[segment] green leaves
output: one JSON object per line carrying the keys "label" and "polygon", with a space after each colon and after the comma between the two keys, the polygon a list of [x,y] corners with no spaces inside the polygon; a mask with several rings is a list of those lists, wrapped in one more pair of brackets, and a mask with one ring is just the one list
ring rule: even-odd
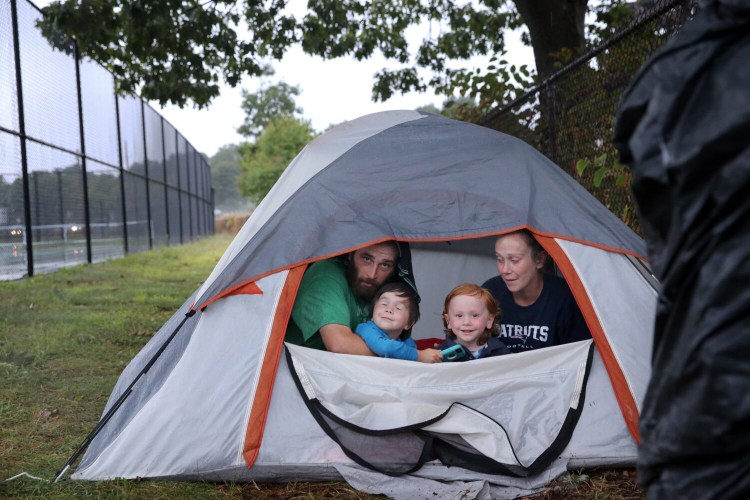
{"label": "green leaves", "polygon": [[581,177],[582,177],[585,171],[591,163],[588,159],[579,159],[576,163],[576,170],[580,178]]}
{"label": "green leaves", "polygon": [[[295,117],[302,114],[302,109],[296,105],[295,98],[300,92],[299,87],[289,85],[284,82],[270,83],[264,80],[256,93],[250,93],[243,89],[242,95],[243,99],[242,107],[246,114],[243,125],[238,128],[238,132],[251,140],[238,148],[242,157],[239,161],[240,174],[237,183],[240,194],[247,197],[254,203],[259,203],[275,183],[288,164],[312,138],[314,133],[309,122]],[[267,66],[264,70],[264,75],[268,76],[273,75],[273,70]]]}
{"label": "green leaves", "polygon": [[628,179],[628,175],[624,166],[615,158],[610,158],[607,153],[603,153],[592,161],[588,159],[579,159],[576,163],[576,170],[579,177],[583,177],[585,172],[592,163],[596,169],[593,175],[593,183],[596,188],[600,187],[606,178],[614,178],[615,185],[618,187],[624,187]]}
{"label": "green leaves", "polygon": [[[196,0],[161,0],[157,2],[138,2],[123,0],[92,0],[84,1],[66,0],[53,3],[43,9],[45,16],[39,23],[44,34],[58,49],[70,51],[69,37],[75,37],[81,54],[103,64],[116,75],[118,91],[122,93],[139,93],[146,99],[183,106],[190,100],[201,108],[219,94],[219,83],[222,79],[235,85],[243,74],[262,75],[263,67],[253,55],[261,44],[258,40],[251,44],[238,43],[237,24],[239,17],[236,2],[227,0],[200,2]],[[278,2],[265,2],[257,8],[249,26],[250,31],[268,36],[279,36],[281,41],[288,41],[286,34],[287,18],[278,15]]]}
{"label": "green leaves", "polygon": [[241,193],[255,203],[259,203],[275,183],[285,168],[313,137],[313,130],[309,122],[296,119],[290,116],[277,116],[270,121],[258,138],[257,143],[246,145],[244,149],[245,156],[240,162],[240,177],[238,182]]}
{"label": "green leaves", "polygon": [[[147,1],[125,0],[61,0],[44,8],[45,18],[38,23],[49,40],[61,50],[72,51],[71,36],[76,39],[81,54],[99,62],[114,73],[120,93],[140,93],[145,99],[184,106],[190,101],[202,108],[218,95],[221,81],[235,87],[243,76],[262,76],[270,59],[280,60],[291,46],[300,44],[306,53],[326,58],[351,57],[361,61],[379,53],[401,66],[377,72],[372,95],[375,100],[386,100],[396,92],[423,91],[429,87],[448,97],[459,95],[477,98],[482,106],[492,107],[508,101],[535,83],[534,71],[525,66],[509,66],[502,58],[506,51],[505,34],[527,24],[546,34],[542,50],[534,51],[546,60],[584,44],[579,26],[569,26],[571,19],[550,19],[550,13],[538,7],[537,0],[475,0],[308,0],[306,14],[299,19],[287,13],[287,0],[169,0]],[[628,9],[606,10],[623,0],[607,0],[595,8],[598,25],[590,31],[595,37],[611,24],[621,24],[627,16]],[[562,11],[584,8],[587,0],[560,0]],[[480,55],[494,58],[487,68],[473,67],[468,61]],[[405,33],[416,30],[422,41],[410,47]],[[560,33],[572,33],[581,40],[570,41]]]}
{"label": "green leaves", "polygon": [[302,109],[297,106],[294,98],[300,94],[299,86],[292,86],[282,82],[271,84],[263,82],[259,90],[253,94],[243,90],[241,106],[246,115],[243,124],[236,130],[242,135],[254,140],[274,118],[280,116],[291,116],[302,113]]}
{"label": "green leaves", "polygon": [[[428,1],[404,0],[363,2],[356,0],[309,0],[307,13],[301,20],[285,14],[286,0],[245,1],[219,0],[161,0],[155,3],[127,0],[65,0],[48,5],[40,25],[46,36],[60,49],[72,51],[70,36],[77,40],[80,53],[101,63],[115,74],[119,92],[139,93],[146,99],[183,106],[191,101],[201,108],[218,95],[221,80],[234,87],[244,75],[262,76],[267,58],[280,59],[290,46],[299,42],[306,53],[328,58],[351,56],[359,60],[369,58],[377,52],[406,66],[380,72],[373,87],[374,99],[386,100],[396,92],[420,91],[435,85],[446,94],[459,87],[467,94],[481,92],[494,81],[485,75],[470,82],[454,82],[451,77],[464,71],[447,69],[448,60],[465,60],[477,55],[502,53],[504,49],[503,31],[517,18],[504,2],[491,1],[466,3],[455,0]],[[414,53],[404,34],[414,25],[425,31],[422,43]],[[427,79],[419,72],[423,67],[436,75]],[[240,36],[240,21],[247,36]]]}
{"label": "green leaves", "polygon": [[214,189],[214,196],[215,208],[224,212],[239,211],[243,211],[248,209],[250,205],[247,199],[241,196],[237,183],[240,172],[239,163],[241,157],[238,146],[230,144],[222,147],[214,156],[209,159],[209,163],[211,171],[212,185]]}

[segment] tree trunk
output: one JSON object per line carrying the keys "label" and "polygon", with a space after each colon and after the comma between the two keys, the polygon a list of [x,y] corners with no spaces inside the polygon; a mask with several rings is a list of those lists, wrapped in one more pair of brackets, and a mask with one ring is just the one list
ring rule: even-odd
{"label": "tree trunk", "polygon": [[574,55],[579,54],[585,46],[584,29],[584,19],[588,0],[514,0],[515,5],[528,28],[534,52],[537,72],[541,78],[548,76],[556,70],[555,63],[560,61],[553,56],[563,49],[570,49]]}

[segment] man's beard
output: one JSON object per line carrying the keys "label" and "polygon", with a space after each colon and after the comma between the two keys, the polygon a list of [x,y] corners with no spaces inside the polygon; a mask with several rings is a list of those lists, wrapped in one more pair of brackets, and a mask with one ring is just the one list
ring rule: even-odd
{"label": "man's beard", "polygon": [[[362,278],[358,276],[357,270],[353,263],[351,263],[347,268],[347,277],[349,285],[353,292],[356,296],[367,301],[371,301],[374,297],[381,284],[379,284],[375,281]],[[370,284],[371,286],[366,286],[366,284]]]}

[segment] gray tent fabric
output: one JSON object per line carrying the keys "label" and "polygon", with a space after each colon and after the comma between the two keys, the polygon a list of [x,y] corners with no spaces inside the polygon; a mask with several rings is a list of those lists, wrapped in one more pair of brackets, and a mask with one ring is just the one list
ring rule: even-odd
{"label": "gray tent fabric", "polygon": [[[568,468],[632,465],[635,461],[638,417],[650,372],[646,354],[650,352],[656,293],[637,261],[646,249],[641,239],[557,166],[523,142],[482,127],[412,111],[390,111],[362,117],[329,130],[304,148],[250,217],[206,281],[130,363],[121,376],[104,411],[119,410],[94,437],[73,479],[155,478],[220,481],[272,481],[346,479],[359,488],[400,498],[437,497],[507,498],[538,489]],[[446,292],[467,279],[479,283],[498,272],[492,249],[496,235],[520,227],[532,227],[568,282],[592,332],[594,344],[564,346],[469,363],[436,365],[330,353],[289,346],[305,368],[294,373],[314,373],[315,397],[297,389],[283,339],[301,278],[309,263],[387,239],[408,243],[423,314],[412,334],[417,340],[442,335],[441,311]],[[313,399],[351,443],[354,427],[370,432],[417,427],[463,452],[448,456],[441,442],[436,459],[403,461],[422,466],[398,478],[363,469],[321,425],[307,404]],[[439,404],[438,420],[395,420],[395,416],[417,416],[408,391],[421,380],[442,387],[449,398]],[[468,384],[472,364],[492,382]],[[403,397],[388,410],[389,399],[398,385]],[[507,430],[507,439],[498,425],[485,425],[491,417]],[[364,399],[373,401],[359,408],[349,405]],[[120,398],[133,388],[129,398],[119,407]],[[134,386],[134,375],[149,370]],[[508,394],[494,394],[502,384]],[[343,373],[327,367],[336,363]],[[418,411],[429,411],[429,401]]]}
{"label": "gray tent fabric", "polygon": [[346,478],[347,482],[358,490],[374,494],[384,494],[395,500],[433,500],[437,498],[444,500],[499,500],[523,497],[542,491],[546,483],[552,480],[565,472],[565,464],[558,463],[533,479],[504,478],[504,485],[499,486],[488,480],[460,481],[455,481],[447,483],[439,476],[432,478],[423,477],[389,478],[373,472],[346,466],[336,466],[339,473]]}
{"label": "gray tent fabric", "polygon": [[652,375],[640,417],[641,442],[638,461],[638,479],[650,498],[750,498],[750,200],[750,1],[703,1],[695,18],[645,65],[624,97],[617,117],[616,140],[623,162],[631,165],[638,212],[647,240],[654,271],[662,285],[656,317]]}
{"label": "gray tent fabric", "polygon": [[[146,367],[159,349],[166,345],[164,352],[158,357],[160,363],[156,363],[144,373],[139,385],[139,390],[133,391],[122,401],[107,424],[89,446],[86,454],[79,464],[79,468],[85,468],[92,459],[100,454],[107,445],[131,420],[161,387],[179,360],[189,343],[198,320],[198,316],[186,317],[195,299],[194,292],[161,328],[153,336],[123,371],[107,402],[104,414],[112,408],[124,394],[126,389]],[[166,340],[178,328],[180,329],[174,340],[166,344]],[[179,326],[184,319],[185,323],[180,328]]]}
{"label": "gray tent fabric", "polygon": [[[645,248],[641,239],[631,231],[622,229],[623,223],[573,179],[535,149],[518,139],[484,127],[433,115],[415,113],[419,118],[392,125],[380,132],[359,142],[324,165],[309,163],[319,161],[319,155],[303,150],[287,169],[320,169],[317,173],[289,198],[251,238],[209,286],[202,289],[196,304],[201,304],[222,291],[274,269],[281,269],[302,260],[336,254],[366,242],[395,238],[404,241],[447,240],[498,232],[527,225],[544,233],[643,256]],[[268,251],[278,233],[297,235],[295,244]],[[329,141],[322,136],[307,147],[315,151],[317,140],[326,148]]]}

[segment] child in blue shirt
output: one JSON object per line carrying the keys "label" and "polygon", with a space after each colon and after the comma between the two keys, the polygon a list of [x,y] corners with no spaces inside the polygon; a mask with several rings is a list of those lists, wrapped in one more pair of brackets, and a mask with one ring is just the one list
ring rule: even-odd
{"label": "child in blue shirt", "polygon": [[378,356],[382,357],[433,363],[442,362],[442,356],[439,350],[429,348],[420,351],[411,337],[411,329],[419,317],[419,307],[415,293],[405,283],[395,282],[383,285],[376,293],[374,298],[372,315],[370,320],[357,326],[355,331],[365,342],[369,349]]}

